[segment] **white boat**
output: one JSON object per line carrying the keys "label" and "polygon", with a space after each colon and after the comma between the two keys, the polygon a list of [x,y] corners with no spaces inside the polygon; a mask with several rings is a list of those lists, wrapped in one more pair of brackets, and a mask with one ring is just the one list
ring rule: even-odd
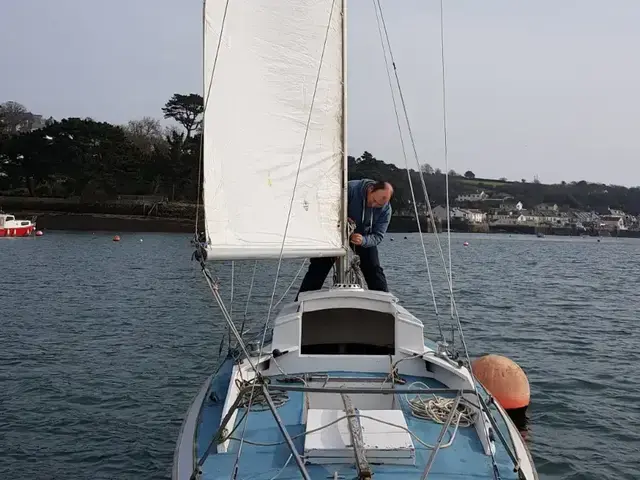
{"label": "white boat", "polygon": [[[348,239],[346,212],[346,107],[345,2],[326,0],[250,0],[227,2],[210,0],[204,3],[204,69],[203,178],[206,244],[195,243],[205,277],[237,342],[215,372],[204,381],[187,414],[179,435],[173,463],[173,479],[349,479],[354,478],[399,479],[537,479],[535,468],[522,437],[507,414],[474,378],[466,351],[464,359],[458,358],[445,341],[425,339],[423,322],[404,308],[392,293],[369,291],[356,282]],[[337,280],[329,290],[300,293],[298,301],[284,305],[272,319],[270,306],[263,333],[252,343],[243,338],[225,306],[210,269],[219,260],[304,258],[338,256]]]}

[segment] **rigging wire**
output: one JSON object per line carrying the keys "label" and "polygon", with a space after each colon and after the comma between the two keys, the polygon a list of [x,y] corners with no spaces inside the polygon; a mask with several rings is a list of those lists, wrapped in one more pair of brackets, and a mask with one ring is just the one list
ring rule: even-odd
{"label": "rigging wire", "polygon": [[253,289],[257,268],[258,263],[257,259],[254,263],[252,275],[251,277],[249,289],[245,305],[245,311],[244,309],[243,319],[240,330],[241,338],[244,334],[244,328],[246,323],[248,312],[251,297]]}
{"label": "rigging wire", "polygon": [[[231,276],[230,295],[230,299],[229,314],[233,322],[233,312],[234,296],[235,274],[235,262],[233,259],[231,262]],[[231,330],[228,326],[228,345],[231,346]]]}
{"label": "rigging wire", "polygon": [[[415,159],[419,167],[419,158],[414,138],[409,119],[405,101],[400,83],[396,64],[394,59],[392,50],[382,8],[379,0],[375,0],[380,14],[380,18],[384,33],[390,58],[394,69],[394,73],[400,101],[403,111]],[[438,235],[434,234],[436,242],[445,272],[453,311],[453,318],[456,322],[464,352],[465,358],[470,366],[471,362],[463,332],[457,307],[453,293],[453,290],[441,242]],[[418,168],[421,182],[427,206],[428,213],[434,232],[437,231],[428,192],[422,171]],[[476,388],[474,380],[474,389]]]}
{"label": "rigging wire", "polygon": [[[444,17],[443,0],[440,0],[440,35],[441,59],[442,81],[442,102],[443,124],[443,150],[445,166],[445,185],[446,207],[447,229],[448,252],[449,272],[449,282],[452,288],[453,284],[452,275],[451,233],[450,224],[449,179],[448,146],[447,123],[446,90],[445,50],[444,49]],[[451,317],[453,317],[453,303],[451,303],[450,310]],[[453,294],[452,292],[451,299]]]}
{"label": "rigging wire", "polygon": [[290,290],[296,282],[298,278],[306,264],[307,259],[304,259],[302,263],[292,281],[287,288],[280,298],[273,307],[275,309],[284,299]]}
{"label": "rigging wire", "polygon": [[[393,85],[387,55],[387,51],[385,46],[380,16],[381,14],[376,7],[379,6],[379,0],[371,0],[373,1],[384,60],[390,89],[399,136],[410,188],[416,221],[426,266],[428,279],[438,326],[441,338],[444,340],[444,335],[439,314],[427,253],[420,223],[419,214],[409,166],[407,154],[396,100],[393,89]],[[395,62],[393,62],[393,67],[395,70]]]}
{"label": "rigging wire", "polygon": [[246,357],[251,368],[255,373],[256,377],[262,377],[257,367],[252,361],[248,351],[247,346],[243,340],[234,324],[221,296],[219,292],[219,286],[216,280],[213,279],[203,260],[201,258],[200,262],[203,274],[208,285],[228,325],[236,339],[241,350]]}
{"label": "rigging wire", "polygon": [[[420,167],[418,154],[410,124],[406,105],[402,91],[396,66],[394,59],[381,5],[379,0],[374,0],[377,4],[379,10],[381,22],[384,30],[390,57],[393,65],[396,82],[403,111],[416,162],[417,163],[424,195],[427,202],[428,211],[431,222],[435,233],[436,231],[432,208],[429,200],[427,187]],[[450,296],[452,317],[456,322],[460,339],[468,366],[468,371],[471,377],[473,389],[479,397],[480,394],[477,389],[477,382],[471,367],[471,361],[463,330],[453,292],[450,270],[447,270],[447,265],[439,237],[436,232],[435,238],[443,264],[447,281]],[[444,39],[444,23],[443,0],[440,0],[441,34],[441,39]],[[491,453],[492,462],[495,468],[495,455]],[[451,250],[449,247],[449,263],[451,266]],[[441,58],[445,54],[443,45],[441,51]],[[446,82],[446,77],[443,73],[443,82]],[[450,242],[450,229],[448,229],[448,237]],[[446,108],[446,104],[443,100],[443,109]]]}

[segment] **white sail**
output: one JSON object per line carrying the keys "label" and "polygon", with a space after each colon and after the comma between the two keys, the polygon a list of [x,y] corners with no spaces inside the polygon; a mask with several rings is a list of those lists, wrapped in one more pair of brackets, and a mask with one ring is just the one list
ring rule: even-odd
{"label": "white sail", "polygon": [[[208,0],[205,4],[204,86],[205,110],[203,132],[203,182],[208,259],[233,259],[278,258],[284,241],[283,257],[343,256],[343,195],[345,183],[344,123],[343,9],[341,0],[241,0],[228,2]],[[293,203],[292,197],[301,155],[302,159]],[[285,239],[284,235],[291,204],[291,214]]]}

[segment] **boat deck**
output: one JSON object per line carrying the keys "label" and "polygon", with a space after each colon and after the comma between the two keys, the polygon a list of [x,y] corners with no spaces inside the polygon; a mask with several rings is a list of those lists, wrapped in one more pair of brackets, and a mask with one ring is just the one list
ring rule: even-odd
{"label": "boat deck", "polygon": [[[252,411],[243,420],[245,409],[239,409],[236,422],[242,422],[234,432],[233,437],[245,436],[236,478],[242,480],[288,480],[301,478],[300,472],[270,410]],[[434,479],[517,479],[513,464],[504,447],[496,438],[495,466],[490,456],[485,455],[475,427],[459,427],[453,444],[438,451],[428,477]],[[212,382],[211,388],[201,412],[196,443],[197,458],[202,458],[220,423],[223,407],[223,403],[231,373],[231,365],[224,365]],[[432,450],[413,438],[415,449],[415,465],[370,464],[376,480],[388,480],[406,478],[420,478],[425,467]],[[288,392],[288,401],[277,410],[299,453],[304,453],[305,427],[303,423],[304,392]],[[202,466],[201,480],[228,480],[235,466],[239,442],[232,439],[227,453],[212,452]],[[397,408],[403,411],[409,430],[426,444],[435,445],[443,426],[431,420],[420,419],[413,415],[403,396],[397,394],[395,401]],[[354,465],[344,464],[313,465],[308,463],[306,467],[312,479],[348,479],[357,478],[357,471]],[[413,382],[422,382],[432,388],[447,388],[441,383],[432,379],[403,375],[407,386]],[[337,377],[361,377],[366,374],[359,372],[328,372]],[[507,427],[499,415],[494,415],[498,426],[505,438],[509,438]],[[451,435],[445,434],[443,445],[449,441]]]}

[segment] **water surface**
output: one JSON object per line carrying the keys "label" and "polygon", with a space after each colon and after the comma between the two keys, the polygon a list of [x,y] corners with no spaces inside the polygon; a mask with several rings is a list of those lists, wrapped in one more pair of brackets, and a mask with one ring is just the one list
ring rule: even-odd
{"label": "water surface", "polygon": [[[188,236],[163,234],[124,234],[120,243],[111,242],[112,234],[51,232],[38,239],[0,239],[0,290],[3,305],[0,321],[0,479],[169,479],[175,441],[185,412],[204,379],[216,365],[220,341],[227,330],[196,263],[189,260],[192,252]],[[640,279],[640,240],[628,239],[594,239],[466,234],[452,236],[453,278],[457,302],[471,356],[494,352],[515,359],[528,374],[532,390],[530,445],[542,479],[631,479],[640,477],[640,341],[636,327],[640,303],[636,289]],[[425,235],[439,314],[435,314],[418,234],[390,234],[381,245],[381,256],[391,289],[412,312],[423,319],[427,334],[438,335],[438,317],[447,332],[450,324],[444,271],[432,237]],[[237,323],[243,320],[254,262],[237,262],[234,267],[233,304],[229,263],[214,268]],[[259,265],[247,316],[250,324],[264,322],[273,287],[274,261]],[[275,298],[279,298],[296,275],[301,262],[285,262]],[[297,283],[286,298],[294,297]]]}

